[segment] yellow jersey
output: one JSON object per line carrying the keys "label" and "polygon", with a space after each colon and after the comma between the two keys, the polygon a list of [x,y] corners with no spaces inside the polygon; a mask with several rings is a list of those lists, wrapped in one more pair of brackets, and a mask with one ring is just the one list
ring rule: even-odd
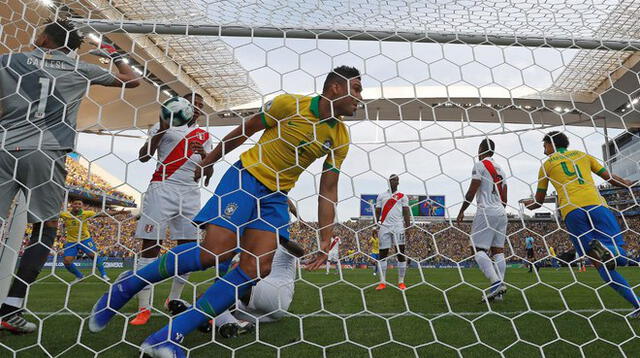
{"label": "yellow jersey", "polygon": [[90,238],[91,236],[89,232],[87,220],[97,214],[93,211],[83,210],[80,214],[75,215],[67,211],[61,213],[60,217],[63,221],[65,227],[66,235],[66,242],[76,242],[84,240]]}
{"label": "yellow jersey", "polygon": [[376,237],[372,236],[369,241],[369,242],[371,245],[371,253],[374,254],[378,254],[379,252],[379,239]]}
{"label": "yellow jersey", "polygon": [[348,152],[350,139],[347,127],[341,121],[334,118],[319,120],[319,104],[320,96],[313,97],[288,94],[283,94],[266,103],[261,114],[265,129],[260,139],[252,148],[241,154],[240,158],[243,166],[266,187],[273,191],[287,191],[293,188],[298,178],[307,167],[317,159],[326,156],[323,169],[338,172]]}
{"label": "yellow jersey", "polygon": [[593,157],[583,152],[575,150],[567,150],[563,148],[558,148],[558,151],[550,155],[539,170],[537,191],[546,192],[550,180],[557,192],[558,200],[557,204],[561,211],[563,218],[573,210],[579,208],[594,205],[602,205],[606,206],[606,201],[600,194],[593,180],[591,173],[601,174],[607,170]]}
{"label": "yellow jersey", "polygon": [[551,246],[549,246],[549,252],[550,256],[555,257],[556,257],[555,249]]}

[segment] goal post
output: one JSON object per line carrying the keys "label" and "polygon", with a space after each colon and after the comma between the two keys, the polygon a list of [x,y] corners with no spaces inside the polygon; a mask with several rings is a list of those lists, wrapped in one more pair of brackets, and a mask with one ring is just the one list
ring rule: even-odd
{"label": "goal post", "polygon": [[431,43],[500,46],[508,46],[566,48],[589,50],[640,51],[640,42],[632,40],[619,40],[579,38],[542,37],[492,34],[416,32],[390,31],[365,31],[349,29],[313,28],[250,27],[244,26],[178,23],[169,23],[145,21],[121,21],[93,19],[71,18],[83,28],[103,33],[113,33],[202,36],[263,38],[276,38],[330,40]]}

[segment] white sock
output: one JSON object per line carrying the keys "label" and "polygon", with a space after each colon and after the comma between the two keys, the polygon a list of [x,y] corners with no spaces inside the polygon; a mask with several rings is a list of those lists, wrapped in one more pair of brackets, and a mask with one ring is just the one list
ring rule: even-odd
{"label": "white sock", "polygon": [[326,273],[328,274],[330,271],[330,261],[327,261],[326,264]]}
{"label": "white sock", "polygon": [[15,297],[7,297],[4,303],[10,306],[15,307],[21,308],[23,307],[24,299],[25,298]]}
{"label": "white sock", "polygon": [[489,280],[491,284],[500,281],[500,279],[493,265],[493,261],[489,257],[485,251],[478,250],[475,255],[475,259],[480,269]]}
{"label": "white sock", "polygon": [[[152,291],[153,285],[146,285],[138,294],[139,310],[144,308],[149,309],[152,307]],[[137,262],[136,269],[139,270],[156,260],[156,258],[148,258],[140,257]]]}
{"label": "white sock", "polygon": [[405,261],[403,262],[398,262],[398,283],[404,283],[404,280],[406,272],[407,266],[407,262]]}
{"label": "white sock", "polygon": [[238,323],[239,321],[231,314],[229,310],[225,310],[224,312],[214,318],[214,323],[216,327],[219,327],[225,324],[230,323]]}
{"label": "white sock", "polygon": [[496,267],[497,267],[497,271],[499,274],[501,280],[503,281],[505,280],[506,268],[506,262],[504,253],[500,253],[495,255],[494,254],[494,259]]}
{"label": "white sock", "polygon": [[168,298],[168,300],[171,300],[180,299],[185,285],[188,281],[190,274],[191,273],[187,273],[178,276],[174,276],[172,283],[172,284]]}
{"label": "white sock", "polygon": [[388,264],[386,258],[380,261],[380,281],[381,283],[385,283],[386,276]]}

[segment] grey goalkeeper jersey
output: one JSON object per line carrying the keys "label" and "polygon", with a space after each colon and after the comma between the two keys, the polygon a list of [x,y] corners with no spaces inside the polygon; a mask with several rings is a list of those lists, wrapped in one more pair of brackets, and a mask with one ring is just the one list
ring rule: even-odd
{"label": "grey goalkeeper jersey", "polygon": [[93,84],[110,85],[116,80],[112,74],[99,66],[82,62],[72,58],[60,51],[46,51],[38,48],[29,52],[0,55],[0,149],[9,150],[41,149],[46,150],[73,150],[75,144],[77,116],[81,101],[86,94],[89,86]]}

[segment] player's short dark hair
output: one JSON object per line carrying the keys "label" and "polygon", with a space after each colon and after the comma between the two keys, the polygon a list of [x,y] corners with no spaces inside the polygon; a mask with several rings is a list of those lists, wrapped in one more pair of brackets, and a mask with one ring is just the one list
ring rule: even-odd
{"label": "player's short dark hair", "polygon": [[479,150],[481,154],[486,154],[492,157],[495,151],[495,144],[491,139],[487,138],[480,142]]}
{"label": "player's short dark hair", "polygon": [[389,176],[389,180],[396,178],[398,178],[400,177],[396,174],[392,174]]}
{"label": "player's short dark hair", "polygon": [[360,71],[357,68],[343,65],[335,68],[328,74],[324,82],[323,91],[327,90],[330,85],[336,82],[344,83],[348,80],[355,79],[360,79],[361,77]]}
{"label": "player's short dark hair", "polygon": [[82,199],[78,198],[71,200],[71,203],[75,202],[79,202],[78,201],[84,204],[84,201]]}
{"label": "player's short dark hair", "polygon": [[49,20],[43,31],[58,47],[65,47],[71,50],[75,50],[79,48],[84,40],[84,38],[76,28],[74,24],[67,19],[57,19],[55,20]]}
{"label": "player's short dark hair", "polygon": [[568,137],[563,133],[558,131],[551,131],[544,136],[543,141],[543,142],[553,144],[553,145],[556,150],[559,148],[566,148],[570,145]]}
{"label": "player's short dark hair", "polygon": [[191,100],[195,98],[199,98],[203,99],[203,96],[200,94],[196,92],[191,92],[181,96],[186,99]]}

